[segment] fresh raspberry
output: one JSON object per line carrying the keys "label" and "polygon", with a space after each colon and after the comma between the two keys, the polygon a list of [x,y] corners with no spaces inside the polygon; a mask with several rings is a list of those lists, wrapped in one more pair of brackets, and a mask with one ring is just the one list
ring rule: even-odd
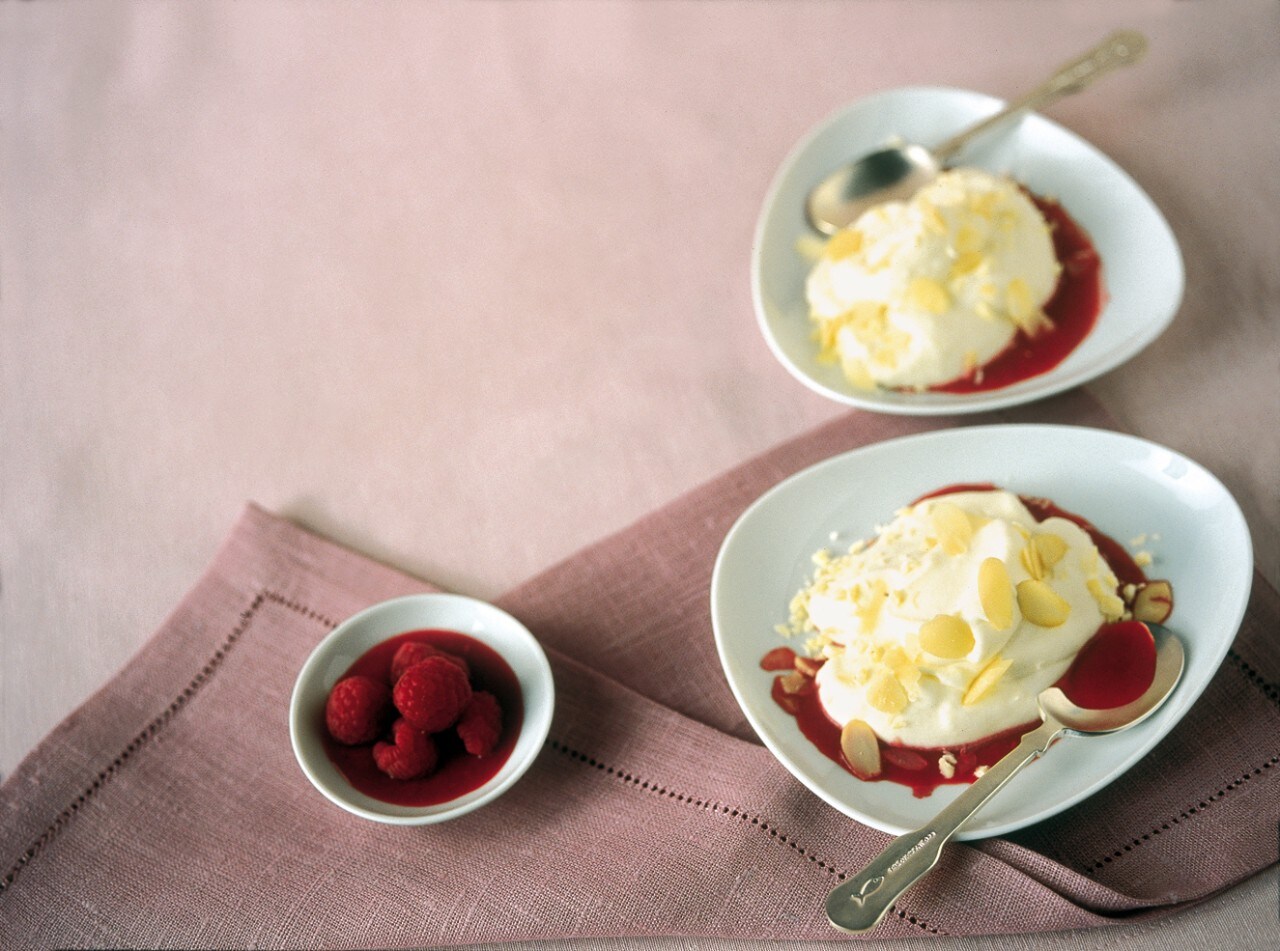
{"label": "fresh raspberry", "polygon": [[438,756],[435,744],[429,735],[416,729],[403,719],[397,719],[392,727],[392,742],[380,741],[373,746],[373,757],[378,768],[393,779],[402,780],[418,779],[426,776],[436,767]]}
{"label": "fresh raspberry", "polygon": [[407,721],[417,729],[430,733],[441,731],[455,723],[470,699],[472,691],[467,677],[458,666],[445,658],[437,656],[428,658],[406,670],[393,689],[393,700],[396,707]]}
{"label": "fresh raspberry", "polygon": [[357,745],[371,742],[377,738],[392,714],[391,692],[385,684],[365,676],[352,676],[337,683],[330,692],[325,708],[325,722],[331,736],[335,741],[347,745]]}
{"label": "fresh raspberry", "polygon": [[483,756],[491,752],[497,744],[502,732],[502,711],[498,701],[491,693],[484,691],[476,691],[462,714],[457,726],[457,732],[469,754]]}
{"label": "fresh raspberry", "polygon": [[465,659],[443,651],[429,644],[412,641],[399,646],[391,661],[390,674],[390,682],[394,685],[408,668],[432,656],[443,657],[457,664],[469,678],[471,671]]}

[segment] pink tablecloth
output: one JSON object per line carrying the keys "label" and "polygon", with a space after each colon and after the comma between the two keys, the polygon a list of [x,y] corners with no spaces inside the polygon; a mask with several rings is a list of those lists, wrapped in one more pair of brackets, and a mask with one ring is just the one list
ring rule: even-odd
{"label": "pink tablecloth", "polygon": [[[1047,113],[1109,154],[1145,188],[1170,221],[1187,261],[1187,297],[1171,329],[1136,359],[1090,386],[1122,427],[1200,460],[1228,485],[1250,520],[1261,577],[1280,585],[1280,318],[1280,226],[1274,97],[1280,82],[1280,10],[1269,0],[1019,3],[1000,0],[816,2],[567,2],[386,4],[280,2],[0,3],[0,639],[0,772],[6,774],[136,652],[190,587],[249,498],[348,546],[453,589],[491,598],[746,459],[842,413],[795,383],[774,360],[754,327],[747,272],[753,223],[772,174],[797,139],[831,111],[885,87],[939,83],[1008,97],[1117,26],[1140,28],[1152,42],[1147,60]],[[1277,943],[1273,888],[1253,888],[1156,927],[1095,930],[1080,943],[1212,947]]]}
{"label": "pink tablecloth", "polygon": [[[284,947],[440,946],[509,939],[689,936],[829,940],[824,894],[883,849],[889,837],[848,820],[808,793],[753,738],[720,672],[706,610],[711,567],[722,537],[746,505],[780,478],[838,451],[930,426],[855,413],[738,468],[521,586],[500,600],[550,648],[559,696],[550,738],[531,774],[495,804],[446,825],[418,829],[380,826],[348,815],[313,791],[293,762],[284,717],[292,682],[311,647],[341,618],[381,598],[422,588],[420,584],[253,508],[243,516],[211,568],[135,662],[49,737],[0,790],[0,939],[5,945]],[[1272,833],[1280,822],[1279,651],[1270,634],[1280,622],[1280,598],[1259,580],[1244,628],[1213,685],[1174,732],[1120,781],[1065,813],[1003,840],[949,848],[939,868],[899,900],[876,937],[1004,934],[1089,927],[1167,912],[1236,884],[1274,861]],[[1032,418],[1099,419],[1096,406],[1081,394],[1040,407]]]}

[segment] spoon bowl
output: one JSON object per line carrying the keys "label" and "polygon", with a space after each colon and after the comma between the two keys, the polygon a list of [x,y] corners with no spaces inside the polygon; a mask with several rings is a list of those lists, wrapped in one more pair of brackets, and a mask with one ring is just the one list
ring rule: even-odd
{"label": "spoon bowl", "polygon": [[896,838],[872,863],[831,892],[825,908],[831,924],[842,931],[861,934],[874,928],[899,896],[935,866],[947,841],[1028,763],[1044,754],[1060,736],[1099,736],[1127,730],[1153,715],[1173,692],[1185,668],[1185,653],[1178,637],[1159,625],[1148,624],[1156,643],[1156,662],[1152,682],[1139,698],[1111,709],[1088,709],[1077,706],[1057,687],[1047,688],[1037,698],[1043,723],[1023,736],[1018,746],[988,770],[930,822],[918,830]]}
{"label": "spoon bowl", "polygon": [[1138,62],[1146,52],[1147,43],[1142,34],[1128,30],[1114,33],[1088,52],[1062,66],[1040,86],[986,118],[931,149],[915,144],[907,144],[881,149],[833,171],[809,193],[806,203],[807,218],[814,229],[830,236],[851,224],[871,207],[886,201],[906,199],[938,175],[948,161],[972,140],[1025,111],[1043,107],[1062,97],[1082,90],[1096,79],[1117,67]]}

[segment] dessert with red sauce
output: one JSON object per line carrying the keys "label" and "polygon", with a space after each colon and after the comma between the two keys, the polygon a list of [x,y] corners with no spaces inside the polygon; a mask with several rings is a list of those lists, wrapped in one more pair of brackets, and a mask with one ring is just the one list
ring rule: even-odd
{"label": "dessert with red sauce", "polygon": [[822,360],[838,364],[856,388],[966,393],[999,389],[1049,371],[1074,350],[1094,326],[1102,304],[1101,262],[1088,236],[1057,202],[1032,194],[1011,179],[972,167],[945,171],[909,199],[879,204],[830,239],[806,281],[806,296]]}
{"label": "dessert with red sauce", "polygon": [[506,661],[493,649],[471,637],[451,630],[425,629],[402,633],[370,648],[340,678],[327,697],[321,734],[327,757],[357,790],[384,802],[408,806],[424,806],[447,802],[481,787],[499,771],[510,756],[521,728],[523,705],[518,679]]}
{"label": "dessert with red sauce", "polygon": [[989,485],[952,486],[907,505],[871,541],[856,543],[847,553],[817,552],[813,577],[794,597],[784,634],[804,639],[803,648],[779,647],[762,659],[763,668],[775,672],[772,695],[822,751],[862,779],[898,781],[924,796],[943,783],[969,782],[1011,749],[1038,718],[1036,696],[1056,683],[1080,706],[1109,707],[1125,704],[1145,691],[1154,673],[1154,642],[1143,622],[1164,622],[1173,608],[1169,583],[1149,580],[1125,549],[1082,518],[1039,498],[1021,497]]}

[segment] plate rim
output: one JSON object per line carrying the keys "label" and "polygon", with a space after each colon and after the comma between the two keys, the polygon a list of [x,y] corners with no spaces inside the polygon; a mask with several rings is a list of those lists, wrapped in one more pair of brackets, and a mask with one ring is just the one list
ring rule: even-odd
{"label": "plate rim", "polygon": [[1181,310],[1185,295],[1185,263],[1176,235],[1160,208],[1128,171],[1088,139],[1036,111],[1028,112],[1019,120],[1043,123],[1055,134],[1063,134],[1095,154],[1127,185],[1152,216],[1158,230],[1167,241],[1172,270],[1169,276],[1171,305],[1159,318],[1145,323],[1140,331],[1121,339],[1102,356],[1086,366],[1060,373],[1062,365],[1038,376],[1001,389],[971,394],[927,393],[928,402],[910,400],[911,394],[887,394],[882,398],[828,385],[791,359],[772,330],[764,295],[762,274],[766,232],[779,206],[779,193],[790,181],[796,164],[830,128],[858,114],[871,111],[896,98],[933,97],[940,101],[953,100],[996,112],[1006,101],[979,91],[940,85],[909,85],[878,90],[835,109],[814,125],[789,149],[770,181],[753,229],[750,268],[751,295],[756,324],[773,356],[793,378],[815,393],[842,404],[886,414],[931,416],[988,412],[1045,399],[1106,374],[1137,356],[1163,334]]}
{"label": "plate rim", "polygon": [[[1094,427],[1061,424],[1007,423],[959,427],[905,435],[842,451],[804,467],[770,486],[745,508],[727,532],[715,559],[710,586],[710,610],[714,638],[722,672],[742,713],[761,742],[795,779],[842,814],[873,828],[895,835],[910,832],[912,828],[873,816],[823,786],[821,779],[810,775],[790,757],[757,714],[744,686],[735,677],[719,603],[733,542],[770,504],[824,469],[851,465],[851,460],[881,452],[893,453],[905,444],[916,443],[979,440],[993,432],[1051,439],[1065,434],[1070,438],[1112,440],[1149,453],[1160,452],[1191,468],[1198,476],[1207,478],[1216,496],[1225,503],[1232,522],[1229,543],[1242,545],[1234,571],[1236,599],[1222,606],[1220,614],[1230,620],[1220,638],[1196,641],[1202,660],[1191,659],[1197,676],[1184,678],[1179,687],[1179,712],[1150,738],[1141,741],[1114,766],[1105,770],[1079,790],[1023,818],[999,822],[977,818],[974,825],[956,834],[956,840],[973,840],[1003,835],[1045,820],[1093,796],[1120,777],[1168,735],[1197,702],[1218,671],[1243,622],[1253,581],[1254,565],[1251,535],[1240,506],[1229,490],[1209,469],[1182,453],[1143,437]],[[936,800],[935,813],[965,787],[944,787],[945,800]],[[786,605],[779,605],[779,615],[761,622],[772,626]],[[869,517],[883,517],[888,513],[868,513]],[[797,560],[812,553],[796,552]]]}

